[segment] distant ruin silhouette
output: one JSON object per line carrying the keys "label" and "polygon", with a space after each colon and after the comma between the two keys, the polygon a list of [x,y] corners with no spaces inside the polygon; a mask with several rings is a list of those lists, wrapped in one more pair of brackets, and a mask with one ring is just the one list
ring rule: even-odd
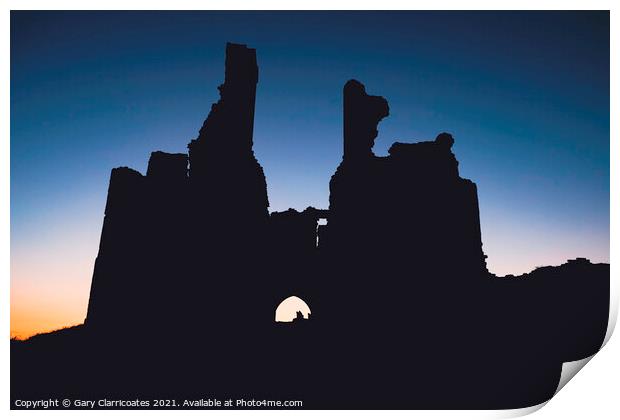
{"label": "distant ruin silhouette", "polygon": [[[598,351],[606,334],[609,306],[609,266],[578,258],[557,267],[541,267],[526,275],[500,277],[488,272],[482,245],[476,183],[460,177],[451,134],[441,133],[432,141],[392,144],[388,156],[375,156],[372,150],[379,122],[390,114],[387,100],[367,93],[363,84],[352,79],[343,86],[344,156],[330,182],[329,209],[290,210],[270,213],[265,175],[253,152],[253,126],[258,69],[255,49],[228,43],[226,49],[226,69],[218,103],[214,104],[196,139],[190,140],[188,154],[151,153],[146,176],[126,167],[112,169],[98,256],[95,262],[88,311],[84,325],[12,343],[11,398],[83,398],[248,398],[304,401],[304,408],[517,408],[538,404],[551,398],[557,386],[563,362],[584,358]],[[274,322],[275,308],[288,296],[299,296],[313,309],[306,320],[300,311],[291,323]]]}

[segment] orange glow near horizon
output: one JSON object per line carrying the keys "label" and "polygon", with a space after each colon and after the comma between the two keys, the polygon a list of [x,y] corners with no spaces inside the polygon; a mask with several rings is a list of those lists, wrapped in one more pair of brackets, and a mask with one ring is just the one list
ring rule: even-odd
{"label": "orange glow near horizon", "polygon": [[33,335],[83,323],[86,314],[92,273],[98,243],[93,228],[91,232],[67,231],[62,237],[62,243],[50,238],[38,237],[35,246],[16,246],[12,243],[11,256],[10,321],[10,337],[25,339]]}
{"label": "orange glow near horizon", "polygon": [[83,323],[86,312],[81,310],[80,305],[75,302],[61,302],[39,296],[33,298],[15,301],[19,303],[14,304],[12,297],[11,308],[11,318],[10,337],[23,340],[40,333],[50,332],[56,330],[77,325]]}
{"label": "orange glow near horizon", "polygon": [[[81,324],[84,320],[88,303],[89,281],[73,281],[80,279],[73,276],[59,276],[60,273],[49,273],[44,284],[35,286],[34,281],[18,286],[11,286],[10,323],[10,334],[11,338],[25,339],[38,333],[47,332],[74,325]],[[66,272],[72,272],[70,268]]]}

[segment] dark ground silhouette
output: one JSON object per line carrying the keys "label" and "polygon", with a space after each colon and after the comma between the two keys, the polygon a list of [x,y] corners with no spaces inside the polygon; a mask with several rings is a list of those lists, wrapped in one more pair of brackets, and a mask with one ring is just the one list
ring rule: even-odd
{"label": "dark ground silhouette", "polygon": [[[40,398],[119,399],[158,399],[247,398],[274,400],[302,400],[305,408],[516,408],[539,404],[554,395],[563,362],[589,357],[601,347],[607,327],[609,304],[609,265],[576,258],[558,267],[541,267],[526,275],[498,277],[488,272],[482,247],[476,183],[460,177],[451,134],[440,133],[434,141],[392,144],[387,157],[377,157],[372,151],[378,123],[390,113],[386,99],[367,95],[362,83],[351,79],[344,87],[344,156],[330,183],[330,208],[269,213],[265,175],[252,150],[254,109],[258,71],[255,50],[229,43],[226,50],[226,72],[219,102],[214,104],[196,139],[189,142],[189,155],[152,152],[146,176],[127,167],[112,169],[99,252],[95,264],[87,316],[85,324],[11,343],[11,400]],[[273,313],[280,302],[293,294],[307,301],[313,312],[308,320],[299,313],[293,323],[275,323]]]}

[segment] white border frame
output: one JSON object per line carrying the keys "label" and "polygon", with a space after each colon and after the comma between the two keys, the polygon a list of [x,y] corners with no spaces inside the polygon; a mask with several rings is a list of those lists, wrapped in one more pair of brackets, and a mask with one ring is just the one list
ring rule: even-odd
{"label": "white border frame", "polygon": [[[520,410],[484,411],[254,411],[250,414],[254,417],[265,419],[288,417],[311,418],[328,416],[374,418],[378,415],[394,418],[498,418],[519,416],[545,408],[535,414],[536,418],[582,419],[587,416],[596,419],[618,419],[620,415],[617,393],[620,371],[620,346],[617,339],[608,342],[617,320],[619,279],[619,272],[616,265],[620,248],[618,215],[620,215],[619,165],[620,151],[618,118],[610,119],[610,193],[610,223],[611,300],[610,323],[604,348],[592,360],[576,380],[572,381],[547,404]],[[0,269],[2,281],[1,294],[4,304],[1,311],[4,324],[9,331],[10,307],[10,235],[10,179],[10,10],[256,10],[258,5],[249,1],[229,0],[214,5],[196,0],[179,0],[173,1],[152,0],[147,3],[134,0],[117,0],[80,2],[76,0],[60,0],[53,2],[42,0],[3,1],[4,9],[1,19],[3,41],[0,45],[4,64],[0,66],[2,74],[0,120],[3,134],[0,143]],[[618,66],[618,17],[614,5],[619,2],[594,0],[586,1],[505,0],[501,2],[484,0],[462,1],[402,1],[384,0],[380,2],[363,0],[353,2],[317,0],[292,2],[262,0],[259,9],[272,10],[313,10],[376,9],[378,5],[384,10],[463,10],[465,5],[469,10],[610,10],[610,87],[611,91],[610,116],[618,116],[618,88],[617,77],[620,73]],[[147,410],[143,411],[122,411],[114,413],[145,418],[166,418],[179,415],[203,419],[207,416],[221,418],[245,418],[249,411],[194,411],[176,412]],[[111,413],[104,411],[11,411],[9,415],[20,418],[29,418],[43,416],[60,419],[89,417],[108,418]],[[3,411],[9,409],[9,339],[0,349],[4,366],[0,394]]]}

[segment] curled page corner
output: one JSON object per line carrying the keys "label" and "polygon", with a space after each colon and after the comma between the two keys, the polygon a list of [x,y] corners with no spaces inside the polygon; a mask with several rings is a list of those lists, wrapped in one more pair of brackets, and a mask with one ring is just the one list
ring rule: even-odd
{"label": "curled page corner", "polygon": [[[553,396],[555,396],[596,354],[579,360],[563,363],[560,378],[556,389]],[[500,410],[493,412],[497,414],[493,417],[499,419],[523,417],[533,413],[541,409],[551,401],[552,398],[539,404],[527,407],[516,409]]]}
{"label": "curled page corner", "polygon": [[595,354],[585,358],[579,360],[568,362],[563,363],[562,367],[561,376],[556,390],[554,396],[582,369],[596,354]]}
{"label": "curled page corner", "polygon": [[539,410],[545,406],[550,400],[541,403],[533,406],[515,409],[500,410],[494,411],[494,418],[499,419],[514,418],[526,416],[535,412]]}
{"label": "curled page corner", "polygon": [[612,289],[612,298],[610,303],[610,307],[607,331],[600,349],[592,355],[582,359],[563,363],[560,378],[556,389],[552,398],[546,401],[536,405],[517,409],[501,410],[494,412],[497,414],[494,418],[515,418],[525,416],[533,413],[544,407],[554,396],[558,394],[563,387],[607,344],[613,333],[617,320],[617,316],[618,302]]}
{"label": "curled page corner", "polygon": [[[612,298],[610,301],[610,306],[607,329],[603,342],[600,349],[592,355],[582,359],[563,363],[562,367],[561,376],[557,387],[554,396],[592,359],[608,342],[612,335],[616,325],[618,304],[613,288],[611,291]],[[614,288],[611,283],[610,287]]]}
{"label": "curled page corner", "polygon": [[548,400],[536,405],[515,409],[498,410],[492,411],[492,415],[484,418],[494,418],[499,419],[523,417],[533,413],[541,409],[548,404],[572,378],[607,344],[612,335],[616,325],[617,317],[618,301],[612,285],[612,289],[607,330],[601,348],[595,353],[585,358],[573,361],[563,363],[560,378],[556,389],[552,397]]}

